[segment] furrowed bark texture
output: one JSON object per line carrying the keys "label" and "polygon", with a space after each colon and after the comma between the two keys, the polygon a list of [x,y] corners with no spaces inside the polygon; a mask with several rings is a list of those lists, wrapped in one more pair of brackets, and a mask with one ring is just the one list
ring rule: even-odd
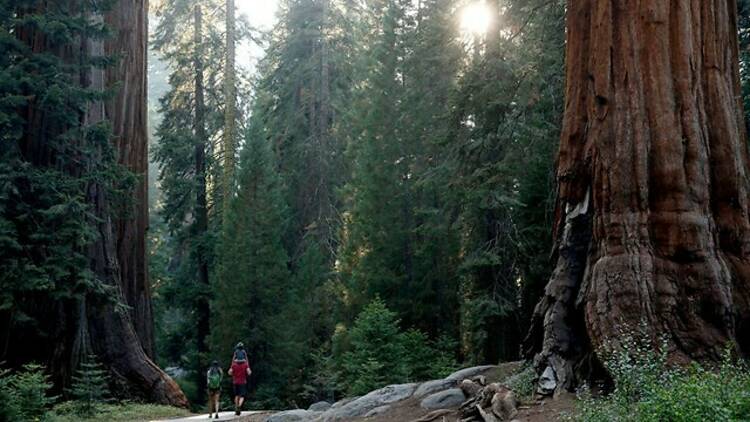
{"label": "furrowed bark texture", "polygon": [[92,249],[92,267],[101,280],[111,281],[121,295],[120,299],[130,307],[129,312],[119,312],[107,303],[92,303],[89,318],[91,342],[95,351],[107,359],[111,369],[130,393],[156,402],[186,407],[187,400],[178,385],[153,362],[153,323],[150,286],[147,271],[145,239],[148,219],[147,186],[148,157],[147,152],[146,80],[147,34],[147,0],[118,0],[104,18],[114,36],[104,44],[104,54],[118,59],[115,66],[107,68],[105,76],[106,86],[116,88],[114,98],[105,105],[105,116],[111,123],[119,163],[125,166],[139,178],[133,192],[132,208],[125,210],[125,214],[112,216],[105,198],[100,194],[92,198],[103,221],[100,225],[100,241]]}
{"label": "furrowed bark texture", "polygon": [[133,202],[114,222],[117,239],[116,245],[124,298],[130,307],[135,330],[147,355],[154,359],[154,339],[150,284],[148,278],[146,255],[146,233],[148,222],[147,186],[148,174],[146,97],[147,0],[120,0],[105,19],[114,36],[104,44],[107,55],[120,58],[117,64],[107,69],[107,82],[110,87],[116,86],[116,96],[106,104],[106,115],[111,123],[119,162],[139,177],[134,193]]}
{"label": "furrowed bark texture", "polygon": [[557,379],[557,388],[571,388],[582,380],[597,351],[618,348],[622,326],[638,327],[643,321],[651,338],[668,335],[670,357],[675,362],[719,360],[726,345],[735,343],[745,355],[750,348],[750,230],[748,207],[748,158],[739,84],[736,0],[653,0],[632,2],[613,0],[568,0],[566,104],[557,170],[559,192],[556,215],[556,266],[543,297],[536,308],[526,345],[539,371],[551,366]]}

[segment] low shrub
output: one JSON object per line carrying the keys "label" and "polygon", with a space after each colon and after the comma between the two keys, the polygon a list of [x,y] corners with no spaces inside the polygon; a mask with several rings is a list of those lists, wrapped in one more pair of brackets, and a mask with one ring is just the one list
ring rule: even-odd
{"label": "low shrub", "polygon": [[728,350],[719,368],[709,368],[696,364],[683,368],[669,367],[666,362],[666,354],[655,350],[666,350],[665,343],[658,349],[644,337],[638,338],[628,334],[623,337],[622,347],[604,362],[615,382],[614,392],[596,399],[585,389],[579,392],[580,404],[577,414],[569,419],[586,422],[660,422],[664,421],[687,422],[720,421],[733,422],[750,421],[750,372],[747,365],[734,359]]}
{"label": "low shrub", "polygon": [[520,371],[506,379],[504,383],[507,387],[514,391],[517,396],[522,400],[530,400],[534,390],[534,383],[536,379],[536,373],[534,369],[531,365],[525,365]]}
{"label": "low shrub", "polygon": [[89,355],[81,364],[72,379],[72,385],[70,393],[75,402],[78,406],[77,413],[82,416],[89,416],[96,412],[98,406],[108,401],[109,396],[107,371],[97,362],[95,355]]}
{"label": "low shrub", "polygon": [[444,377],[456,369],[457,365],[453,353],[455,346],[446,336],[431,341],[427,335],[416,329],[402,331],[396,313],[388,309],[382,300],[376,299],[371,303],[358,315],[352,328],[348,332],[340,331],[334,336],[333,344],[346,344],[345,351],[334,358],[336,365],[340,369],[336,375],[340,389],[350,395],[361,395],[389,384],[403,383]]}
{"label": "low shrub", "polygon": [[52,385],[44,371],[44,367],[36,364],[27,364],[18,372],[0,371],[0,420],[42,421],[47,419],[47,411],[56,399],[47,395]]}

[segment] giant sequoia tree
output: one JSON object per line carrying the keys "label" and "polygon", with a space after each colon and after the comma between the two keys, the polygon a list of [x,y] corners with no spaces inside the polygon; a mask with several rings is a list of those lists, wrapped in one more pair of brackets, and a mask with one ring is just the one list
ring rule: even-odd
{"label": "giant sequoia tree", "polygon": [[745,334],[750,328],[750,235],[748,155],[739,84],[736,1],[702,0],[623,2],[604,0],[569,0],[568,6],[566,107],[557,168],[558,194],[555,231],[556,266],[543,298],[537,306],[528,341],[538,369],[553,368],[559,388],[568,388],[580,381],[599,351],[618,347],[619,327],[643,325],[650,337],[666,337],[672,361],[717,360],[728,343],[736,345],[742,353],[750,353],[750,340]]}
{"label": "giant sequoia tree", "polygon": [[[60,387],[69,380],[71,371],[87,353],[94,353],[107,363],[118,385],[130,394],[165,403],[185,406],[187,401],[177,385],[146,356],[151,349],[150,304],[144,261],[145,202],[145,186],[141,183],[120,183],[145,171],[145,1],[111,2],[110,10],[91,2],[7,2],[0,15],[2,48],[2,104],[0,118],[2,124],[0,216],[0,272],[2,343],[1,359],[14,366],[33,359],[47,363]],[[122,59],[112,66],[113,56]]]}

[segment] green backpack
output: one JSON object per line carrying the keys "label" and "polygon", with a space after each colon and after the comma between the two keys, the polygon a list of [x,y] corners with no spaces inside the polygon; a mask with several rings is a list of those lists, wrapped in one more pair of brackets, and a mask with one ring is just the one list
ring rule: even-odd
{"label": "green backpack", "polygon": [[221,384],[222,376],[221,372],[212,368],[213,369],[209,369],[208,374],[208,388],[213,389],[217,389],[219,388]]}

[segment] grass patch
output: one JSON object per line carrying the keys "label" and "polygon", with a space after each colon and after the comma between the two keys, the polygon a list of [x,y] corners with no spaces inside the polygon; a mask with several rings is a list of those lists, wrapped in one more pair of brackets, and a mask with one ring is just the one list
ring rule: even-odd
{"label": "grass patch", "polygon": [[192,415],[188,410],[162,405],[130,403],[114,404],[98,404],[93,414],[89,417],[82,417],[77,412],[77,407],[74,402],[64,402],[55,406],[49,414],[47,420],[54,422],[71,422],[78,421],[101,422],[130,422],[190,416]]}

